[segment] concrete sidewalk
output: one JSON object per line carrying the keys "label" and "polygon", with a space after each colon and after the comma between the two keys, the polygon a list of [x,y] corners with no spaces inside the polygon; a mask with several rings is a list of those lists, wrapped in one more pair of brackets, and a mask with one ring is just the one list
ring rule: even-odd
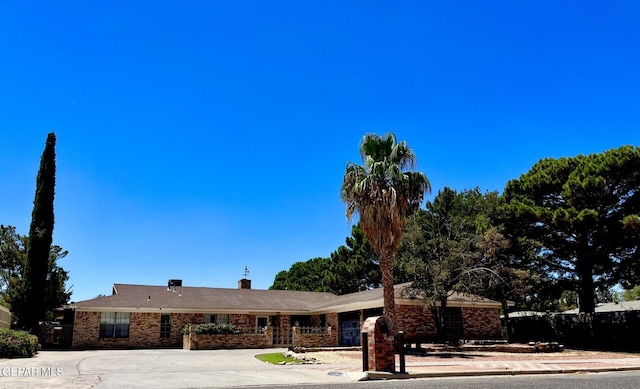
{"label": "concrete sidewalk", "polygon": [[367,379],[396,379],[444,377],[481,376],[495,375],[546,374],[588,373],[640,370],[640,357],[631,357],[627,358],[606,358],[569,360],[563,359],[546,359],[538,361],[529,360],[489,361],[470,361],[414,362],[406,364],[406,373],[367,372]]}

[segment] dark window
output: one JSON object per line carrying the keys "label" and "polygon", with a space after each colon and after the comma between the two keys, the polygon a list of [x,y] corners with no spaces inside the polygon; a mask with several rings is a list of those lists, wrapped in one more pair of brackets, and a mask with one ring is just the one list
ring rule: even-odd
{"label": "dark window", "polygon": [[311,326],[311,317],[308,315],[292,315],[291,317],[291,321],[290,323],[292,327],[307,327]]}
{"label": "dark window", "polygon": [[168,314],[161,314],[160,333],[160,337],[163,338],[168,338],[170,337],[171,329],[171,324],[170,315]]}
{"label": "dark window", "polygon": [[210,314],[208,320],[209,318],[209,323],[218,324],[229,324],[229,315],[227,314]]}
{"label": "dark window", "polygon": [[263,333],[266,326],[268,326],[268,317],[257,317],[256,322],[256,333]]}
{"label": "dark window", "polygon": [[461,338],[463,333],[463,324],[462,317],[461,308],[457,307],[454,308],[448,307],[445,312],[445,322],[447,334],[448,338],[452,340],[457,340]]}
{"label": "dark window", "polygon": [[130,312],[102,312],[101,317],[99,338],[129,338],[130,316]]}
{"label": "dark window", "polygon": [[370,317],[379,316],[383,316],[383,308],[374,308],[372,309],[367,309],[363,311],[363,316],[365,320]]}

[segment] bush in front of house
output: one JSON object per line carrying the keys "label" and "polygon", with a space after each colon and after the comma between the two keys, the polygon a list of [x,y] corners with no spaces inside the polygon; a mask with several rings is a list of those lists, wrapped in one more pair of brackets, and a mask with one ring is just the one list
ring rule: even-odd
{"label": "bush in front of house", "polygon": [[25,331],[8,329],[6,328],[0,328],[0,358],[31,357],[36,354],[40,346],[38,339],[35,335],[30,334]]}
{"label": "bush in front of house", "polygon": [[[205,324],[192,325],[191,330],[194,334],[199,335],[208,335],[231,334],[242,334],[243,330],[231,324],[225,324],[203,323]],[[188,325],[185,329],[185,334],[188,334]]]}

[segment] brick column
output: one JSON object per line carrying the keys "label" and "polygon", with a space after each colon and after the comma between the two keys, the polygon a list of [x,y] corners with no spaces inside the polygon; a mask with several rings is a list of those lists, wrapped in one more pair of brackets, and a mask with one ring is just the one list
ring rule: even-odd
{"label": "brick column", "polygon": [[265,327],[264,335],[266,336],[267,340],[267,347],[272,347],[273,345],[273,326],[271,325],[269,325]]}
{"label": "brick column", "polygon": [[368,332],[368,355],[369,359],[368,366],[369,371],[378,371],[395,372],[395,361],[394,338],[393,334],[389,333],[386,334],[382,332],[383,327],[388,327],[385,316],[378,316],[372,317],[366,319],[362,326],[361,332]]}
{"label": "brick column", "polygon": [[293,347],[300,346],[304,346],[301,344],[300,337],[301,339],[300,333],[300,329],[301,328],[293,326],[295,327],[292,327],[292,345]]}

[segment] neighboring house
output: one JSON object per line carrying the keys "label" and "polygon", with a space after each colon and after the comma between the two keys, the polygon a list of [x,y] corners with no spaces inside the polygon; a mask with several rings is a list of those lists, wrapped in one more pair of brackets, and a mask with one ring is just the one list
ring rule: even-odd
{"label": "neighboring house", "polygon": [[[623,312],[626,311],[640,311],[640,300],[635,300],[633,301],[625,301],[606,303],[600,303],[596,305],[595,309],[595,313]],[[562,312],[565,314],[578,314],[580,309],[576,308]]]}
{"label": "neighboring house", "polygon": [[[249,279],[241,279],[237,289],[198,287],[182,287],[182,280],[170,280],[168,287],[124,284],[114,284],[112,295],[78,302],[69,307],[74,311],[72,348],[128,348],[181,347],[183,339],[183,329],[187,324],[212,323],[229,323],[241,328],[246,334],[264,333],[269,335],[268,346],[331,346],[360,344],[360,328],[366,317],[382,315],[383,297],[382,288],[339,296],[329,293],[279,290],[253,290]],[[448,300],[449,333],[464,339],[489,339],[500,338],[500,303],[477,297],[454,294]],[[405,331],[409,339],[426,340],[435,338],[435,323],[430,313],[424,308],[419,300],[396,297],[396,307],[399,330]],[[322,333],[327,335],[316,339],[313,344],[304,344],[310,341],[299,334],[304,333]],[[254,342],[254,337],[246,337],[245,347],[265,347],[265,342]],[[402,284],[395,287],[397,297],[410,284]]]}

